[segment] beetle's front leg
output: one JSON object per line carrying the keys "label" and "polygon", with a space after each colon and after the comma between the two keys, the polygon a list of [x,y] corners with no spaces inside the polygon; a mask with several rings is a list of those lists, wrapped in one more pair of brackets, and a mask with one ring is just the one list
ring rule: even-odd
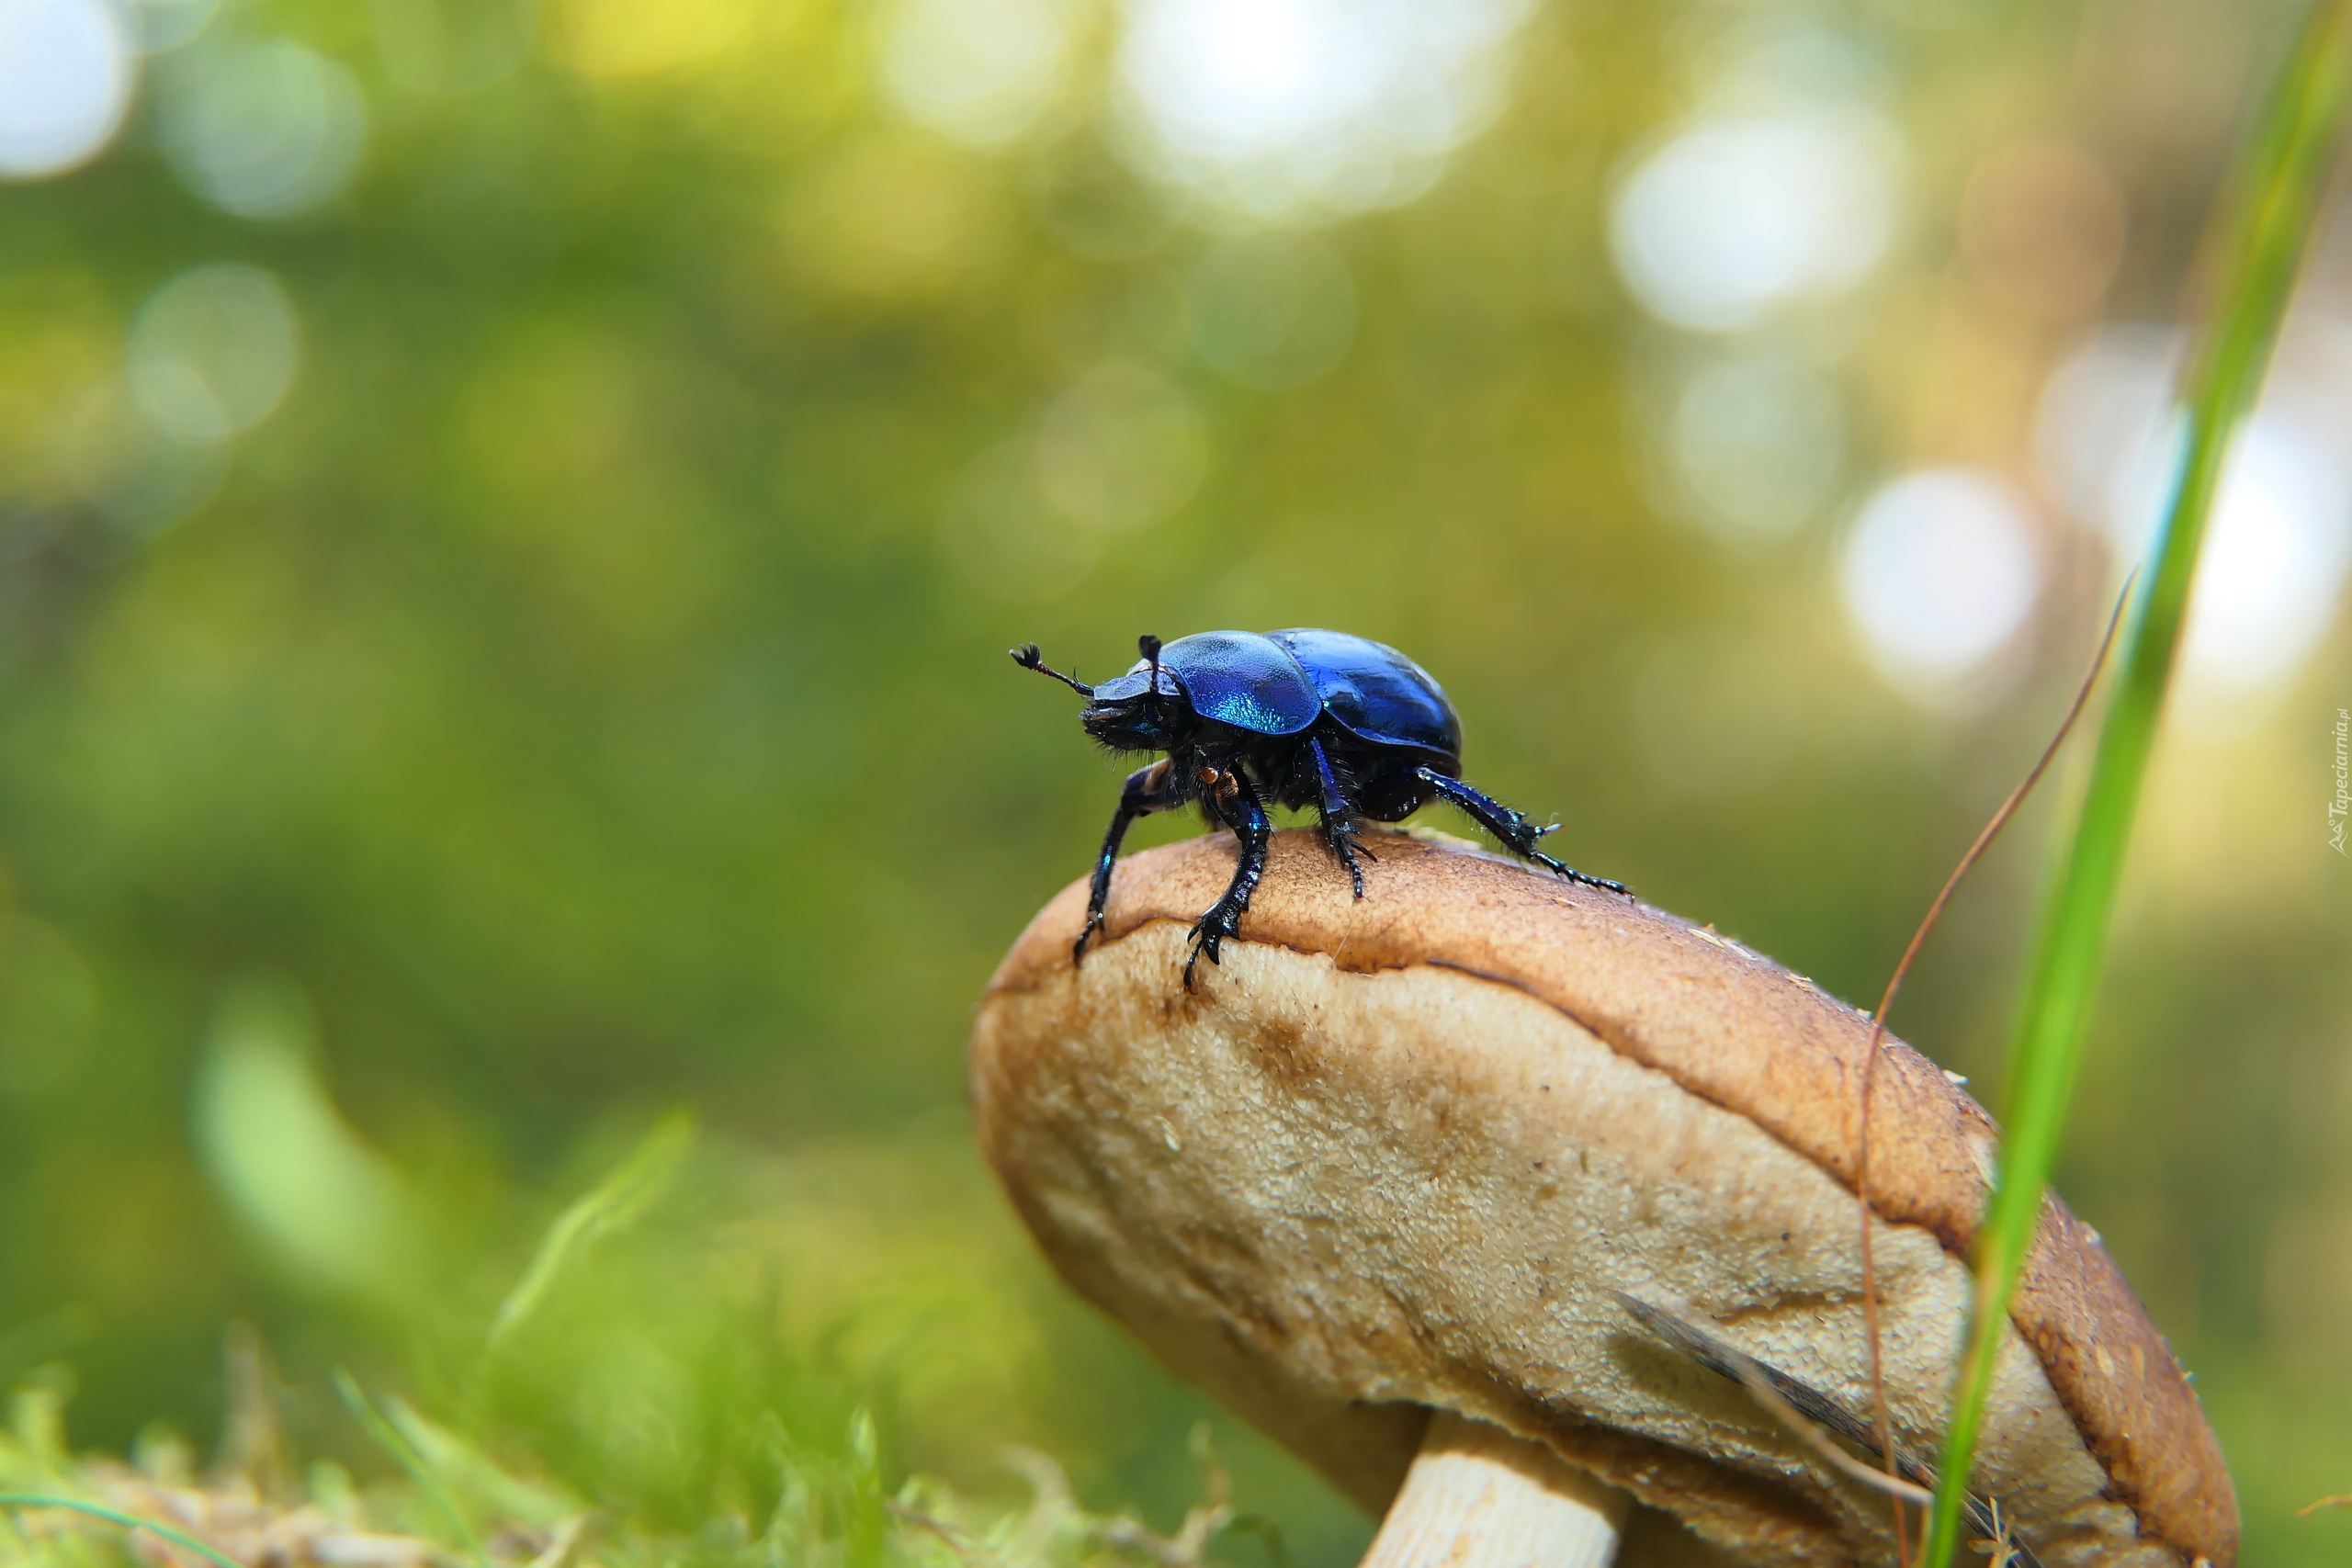
{"label": "beetle's front leg", "polygon": [[1091,878],[1086,921],[1073,947],[1073,964],[1080,962],[1089,941],[1102,930],[1114,866],[1125,835],[1136,818],[1180,803],[1170,786],[1174,774],[1170,761],[1165,758],[1130,774],[1125,783],[1119,805],[1107,829]]}
{"label": "beetle's front leg", "polygon": [[1193,927],[1193,948],[1183,971],[1184,988],[1191,990],[1196,964],[1204,953],[1213,964],[1220,963],[1219,945],[1223,938],[1238,936],[1238,923],[1265,869],[1272,826],[1251,784],[1238,767],[1233,768],[1220,782],[1230,785],[1231,795],[1220,802],[1219,810],[1232,825],[1240,844],[1240,854],[1233,877],[1223,896]]}
{"label": "beetle's front leg", "polygon": [[1459,781],[1423,765],[1413,770],[1413,776],[1477,821],[1515,854],[1542,865],[1568,879],[1608,891],[1631,896],[1625,885],[1583,874],[1540,852],[1536,843],[1551,829],[1538,826],[1521,814]]}
{"label": "beetle's front leg", "polygon": [[1351,875],[1354,897],[1359,901],[1364,897],[1364,879],[1356,856],[1378,860],[1358,839],[1358,815],[1319,739],[1309,739],[1306,747],[1317,773],[1321,826],[1328,846]]}

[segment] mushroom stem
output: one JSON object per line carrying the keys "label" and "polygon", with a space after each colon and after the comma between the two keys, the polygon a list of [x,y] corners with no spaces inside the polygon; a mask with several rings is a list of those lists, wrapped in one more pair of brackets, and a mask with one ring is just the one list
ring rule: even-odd
{"label": "mushroom stem", "polygon": [[1360,1568],[1609,1568],[1630,1501],[1624,1494],[1565,1463],[1548,1450],[1489,1424],[1442,1410],[1433,1414],[1417,1456]]}

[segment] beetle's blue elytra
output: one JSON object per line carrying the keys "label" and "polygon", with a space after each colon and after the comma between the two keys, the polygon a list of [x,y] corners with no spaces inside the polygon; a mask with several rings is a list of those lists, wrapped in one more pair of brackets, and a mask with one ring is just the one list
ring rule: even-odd
{"label": "beetle's blue elytra", "polygon": [[1114,866],[1125,832],[1136,817],[1192,803],[1212,825],[1230,826],[1242,844],[1235,874],[1225,894],[1197,920],[1183,978],[1189,989],[1200,955],[1218,963],[1220,941],[1234,935],[1264,870],[1271,829],[1266,805],[1317,810],[1327,844],[1350,874],[1356,898],[1365,896],[1361,860],[1374,858],[1357,835],[1361,820],[1398,821],[1435,797],[1463,809],[1514,853],[1579,883],[1623,894],[1624,886],[1579,873],[1539,852],[1544,828],[1460,781],[1460,719],[1434,678],[1394,648],[1348,634],[1315,628],[1292,628],[1267,634],[1230,631],[1193,634],[1165,644],[1149,636],[1138,639],[1142,659],[1122,676],[1091,687],[1045,665],[1035,643],[1011,650],[1015,662],[1069,685],[1089,700],[1080,717],[1089,735],[1112,750],[1161,754],[1128,777],[1093,870],[1086,923],[1073,949],[1077,960],[1101,928]]}
{"label": "beetle's blue elytra", "polygon": [[1270,639],[1291,652],[1315,682],[1322,709],[1357,739],[1370,745],[1418,749],[1458,764],[1461,748],[1460,719],[1437,682],[1419,665],[1391,647],[1351,635],[1315,628],[1295,628],[1268,634]]}
{"label": "beetle's blue elytra", "polygon": [[[1301,661],[1275,638],[1253,633],[1226,631],[1194,634],[1164,645],[1159,656],[1159,667],[1177,682],[1197,716],[1257,734],[1272,737],[1295,735],[1309,728],[1323,709],[1317,685]],[[1150,660],[1139,660],[1125,675],[1094,688],[1095,702],[1119,702],[1142,694],[1150,681]]]}

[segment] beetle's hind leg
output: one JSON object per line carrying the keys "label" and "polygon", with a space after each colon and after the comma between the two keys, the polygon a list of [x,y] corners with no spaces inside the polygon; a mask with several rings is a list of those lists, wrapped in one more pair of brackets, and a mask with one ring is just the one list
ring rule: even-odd
{"label": "beetle's hind leg", "polygon": [[1412,770],[1414,777],[1467,814],[1515,854],[1544,866],[1570,880],[1611,892],[1632,896],[1624,884],[1583,874],[1540,852],[1537,841],[1552,829],[1535,824],[1522,814],[1494,800],[1458,780],[1422,765]]}
{"label": "beetle's hind leg", "polygon": [[1238,923],[1265,869],[1272,826],[1252,786],[1238,766],[1225,775],[1231,784],[1231,795],[1218,802],[1218,812],[1230,823],[1240,842],[1240,854],[1232,879],[1224,894],[1194,924],[1192,933],[1193,947],[1183,972],[1183,986],[1191,990],[1196,964],[1204,953],[1213,964],[1220,963],[1219,945],[1224,938],[1238,936]]}
{"label": "beetle's hind leg", "polygon": [[1309,739],[1306,747],[1316,770],[1321,826],[1328,847],[1348,871],[1356,900],[1365,897],[1363,877],[1357,856],[1376,862],[1378,857],[1363,844],[1358,835],[1359,815],[1319,739]]}
{"label": "beetle's hind leg", "polygon": [[1176,787],[1174,771],[1170,760],[1164,758],[1131,774],[1125,783],[1117,809],[1107,829],[1092,873],[1086,920],[1073,947],[1073,963],[1081,961],[1089,941],[1102,931],[1114,865],[1125,836],[1135,818],[1181,803],[1181,791]]}

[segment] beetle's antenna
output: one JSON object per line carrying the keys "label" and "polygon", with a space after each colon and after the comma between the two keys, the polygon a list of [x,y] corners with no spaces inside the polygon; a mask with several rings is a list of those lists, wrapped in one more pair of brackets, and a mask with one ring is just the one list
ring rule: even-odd
{"label": "beetle's antenna", "polygon": [[1147,697],[1153,720],[1158,721],[1159,701],[1159,683],[1160,673],[1159,657],[1162,646],[1161,639],[1152,634],[1145,634],[1138,637],[1138,649],[1150,666]]}
{"label": "beetle's antenna", "polygon": [[1040,649],[1035,643],[1027,643],[1008,650],[1016,664],[1067,684],[1081,695],[1091,698],[1094,688],[1044,664]]}

